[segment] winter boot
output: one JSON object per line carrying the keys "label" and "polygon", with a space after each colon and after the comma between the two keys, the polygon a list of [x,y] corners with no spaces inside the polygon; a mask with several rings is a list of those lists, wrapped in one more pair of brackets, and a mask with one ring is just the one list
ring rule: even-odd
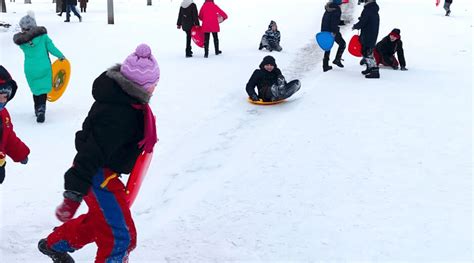
{"label": "winter boot", "polygon": [[365,75],[369,74],[371,71],[372,70],[368,67],[367,66],[366,70],[361,71],[362,74]]}
{"label": "winter boot", "polygon": [[377,67],[373,68],[371,68],[370,72],[366,75],[364,76],[367,78],[372,79],[376,79],[380,78],[379,72],[379,68]]}
{"label": "winter boot", "polygon": [[46,105],[40,105],[37,109],[35,113],[37,118],[36,119],[37,122],[39,123],[43,123],[45,120],[45,115]]}
{"label": "winter boot", "polygon": [[258,49],[261,50],[263,49],[263,46],[261,42]]}
{"label": "winter boot", "polygon": [[344,66],[341,62],[341,59],[337,59],[337,57],[332,63],[336,65],[341,68],[344,68]]}
{"label": "winter boot", "polygon": [[329,57],[325,55],[325,56],[323,60],[323,72],[328,72],[326,71],[332,70],[332,66],[329,66]]}
{"label": "winter boot", "polygon": [[38,244],[38,248],[41,253],[45,255],[46,255],[52,259],[54,263],[73,263],[75,262],[73,258],[66,252],[58,252],[50,248],[48,248],[46,239],[41,239]]}
{"label": "winter boot", "polygon": [[448,10],[445,15],[445,16],[449,16],[451,12],[452,11]]}
{"label": "winter boot", "polygon": [[71,20],[67,19],[63,22],[71,22],[69,21]]}

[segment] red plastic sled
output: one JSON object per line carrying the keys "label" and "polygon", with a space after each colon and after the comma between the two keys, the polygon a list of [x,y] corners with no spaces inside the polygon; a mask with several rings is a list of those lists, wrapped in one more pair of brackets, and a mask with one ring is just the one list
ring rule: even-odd
{"label": "red plastic sled", "polygon": [[362,47],[359,38],[360,38],[359,35],[354,35],[351,39],[349,43],[348,50],[351,55],[358,57],[362,57]]}
{"label": "red plastic sled", "polygon": [[342,3],[345,4],[349,3],[349,0],[343,0]]}
{"label": "red plastic sled", "polygon": [[142,152],[139,157],[138,157],[134,166],[131,173],[126,186],[126,191],[129,207],[131,207],[137,196],[143,180],[146,175],[148,169],[154,153],[148,153]]}
{"label": "red plastic sled", "polygon": [[202,48],[204,47],[205,37],[200,26],[193,26],[191,30],[191,37],[193,41],[197,46]]}

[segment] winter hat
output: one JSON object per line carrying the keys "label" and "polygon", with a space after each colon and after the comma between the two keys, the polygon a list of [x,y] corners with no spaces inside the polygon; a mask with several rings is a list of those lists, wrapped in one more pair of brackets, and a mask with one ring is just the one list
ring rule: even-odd
{"label": "winter hat", "polygon": [[271,19],[270,25],[269,23],[268,29],[271,30],[273,25],[277,26],[276,22],[272,20]]}
{"label": "winter hat", "polygon": [[193,0],[183,0],[181,4],[181,7],[186,8],[190,6],[193,2]]}
{"label": "winter hat", "polygon": [[17,84],[16,83],[11,77],[9,73],[4,67],[0,65],[0,94],[7,94],[9,100],[13,97],[15,93],[17,88]]}
{"label": "winter hat", "polygon": [[136,49],[134,53],[130,54],[121,65],[120,72],[129,80],[137,84],[141,87],[147,91],[158,83],[160,76],[160,70],[157,62],[151,52],[150,47],[146,44],[140,44]]}
{"label": "winter hat", "polygon": [[389,35],[394,37],[398,39],[402,38],[400,36],[400,29],[394,28],[396,29],[393,29]]}
{"label": "winter hat", "polygon": [[32,28],[37,26],[34,13],[33,11],[28,11],[26,16],[22,17],[20,20],[19,24],[22,31],[26,31],[32,29]]}
{"label": "winter hat", "polygon": [[342,4],[342,0],[332,0],[333,3],[339,5],[341,5]]}
{"label": "winter hat", "polygon": [[269,64],[275,66],[273,67],[277,67],[276,62],[274,57],[270,56],[265,56],[263,59],[263,60],[260,65],[262,66],[260,67],[262,67]]}

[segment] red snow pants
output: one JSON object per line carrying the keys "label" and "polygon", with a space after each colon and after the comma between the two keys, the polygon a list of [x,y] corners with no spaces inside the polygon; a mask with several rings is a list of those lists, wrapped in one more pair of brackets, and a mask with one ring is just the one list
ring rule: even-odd
{"label": "red snow pants", "polygon": [[385,65],[383,66],[398,67],[399,65],[399,63],[395,56],[393,55],[386,60],[392,60],[390,61],[386,61],[380,53],[375,49],[374,50],[374,57],[376,61],[377,66],[380,64]]}
{"label": "red snow pants", "polygon": [[83,198],[89,209],[88,213],[73,219],[56,228],[47,238],[47,243],[49,247],[58,252],[72,252],[90,243],[95,242],[98,247],[95,263],[116,262],[128,263],[128,255],[136,246],[136,229],[126,200],[125,187],[116,174],[107,169],[100,169],[93,179],[93,183],[90,192]]}

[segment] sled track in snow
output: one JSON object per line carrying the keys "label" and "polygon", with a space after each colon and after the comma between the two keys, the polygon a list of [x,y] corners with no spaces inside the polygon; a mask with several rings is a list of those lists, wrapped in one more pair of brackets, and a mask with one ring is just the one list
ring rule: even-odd
{"label": "sled track in snow", "polygon": [[[314,69],[318,65],[322,62],[324,52],[318,47],[313,37],[305,46],[300,49],[287,70],[287,79],[300,79],[308,72]],[[346,25],[341,27],[341,31],[348,33],[354,21],[354,15],[355,5],[352,1],[347,4],[342,5],[342,14],[341,19],[345,21]],[[348,44],[349,40],[346,36],[346,44]]]}

